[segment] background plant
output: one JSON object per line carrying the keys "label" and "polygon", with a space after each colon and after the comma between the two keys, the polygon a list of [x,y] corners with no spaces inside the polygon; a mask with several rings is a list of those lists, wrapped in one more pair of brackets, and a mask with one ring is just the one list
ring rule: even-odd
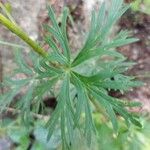
{"label": "background plant", "polygon": [[135,11],[140,11],[146,14],[150,14],[149,8],[150,6],[150,1],[148,0],[143,0],[145,1],[140,0],[136,0],[131,4],[131,8]]}
{"label": "background plant", "polygon": [[[58,103],[55,109],[46,125],[49,131],[48,135],[48,139],[51,138],[52,134],[55,129],[60,127],[62,143],[62,149],[70,149],[74,147],[74,141],[79,137],[86,137],[87,144],[91,145],[93,133],[96,133],[96,129],[92,114],[97,110],[101,112],[101,105],[107,113],[112,123],[115,133],[118,133],[118,124],[117,119],[118,115],[123,116],[128,127],[132,123],[140,127],[142,126],[138,121],[137,115],[131,113],[126,109],[129,107],[139,106],[139,103],[120,100],[109,95],[109,90],[116,90],[123,92],[128,90],[133,87],[141,85],[141,83],[133,80],[134,78],[122,74],[134,64],[130,62],[127,62],[125,57],[116,51],[116,48],[139,40],[133,38],[129,38],[130,36],[128,31],[120,31],[111,41],[108,37],[112,27],[121,16],[130,6],[123,4],[123,0],[112,0],[112,5],[108,13],[105,8],[105,3],[102,4],[97,15],[94,10],[92,13],[91,25],[90,30],[84,45],[75,56],[71,52],[68,42],[66,30],[66,25],[68,13],[68,8],[64,9],[61,25],[59,26],[52,8],[48,6],[48,11],[52,26],[44,25],[44,27],[49,33],[45,38],[45,42],[49,44],[50,48],[48,52],[45,52],[38,44],[33,41],[8,17],[8,19],[1,14],[0,15],[0,22],[30,45],[34,51],[43,56],[42,58],[33,52],[30,52],[29,57],[32,63],[28,63],[23,58],[20,50],[16,50],[15,54],[18,67],[10,78],[6,78],[2,86],[10,88],[7,92],[0,96],[0,101],[1,111],[6,110],[12,103],[13,99],[20,91],[23,88],[27,89],[23,97],[15,104],[14,108],[21,110],[22,121],[28,126],[34,118],[34,113],[38,114],[42,106],[42,113],[45,109],[43,103],[43,97],[50,95],[53,93],[56,98]],[[16,80],[15,75],[23,73],[27,76],[22,79]],[[109,56],[109,60],[105,61],[104,56]],[[59,83],[60,88],[57,87]]]}

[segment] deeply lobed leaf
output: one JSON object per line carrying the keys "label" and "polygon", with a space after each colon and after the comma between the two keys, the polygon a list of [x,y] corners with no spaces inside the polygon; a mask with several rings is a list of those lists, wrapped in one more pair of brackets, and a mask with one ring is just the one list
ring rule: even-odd
{"label": "deeply lobed leaf", "polygon": [[[123,75],[126,70],[134,64],[130,62],[126,62],[126,59],[123,55],[116,51],[116,48],[137,41],[135,38],[129,38],[129,33],[126,31],[119,32],[117,36],[110,40],[108,37],[113,26],[119,18],[130,6],[123,4],[123,0],[111,0],[111,7],[107,13],[107,11],[104,2],[101,6],[98,14],[94,11],[92,12],[91,27],[86,41],[76,57],[72,59],[71,51],[67,37],[67,17],[69,12],[67,8],[64,9],[61,25],[58,24],[55,14],[52,8],[48,6],[48,13],[53,26],[44,25],[44,27],[50,33],[45,37],[45,41],[50,47],[48,54],[45,58],[39,58],[35,53],[30,53],[31,64],[27,63],[22,57],[21,53],[16,52],[16,59],[18,67],[14,74],[23,73],[26,75],[26,79],[8,79],[4,82],[3,86],[11,87],[10,91],[3,94],[0,98],[0,104],[1,110],[3,110],[12,103],[14,96],[23,88],[28,88],[28,89],[17,105],[20,108],[23,120],[30,121],[31,112],[39,112],[40,107],[43,103],[43,98],[50,95],[51,89],[54,93],[57,100],[57,105],[46,125],[49,130],[48,139],[50,139],[55,128],[61,128],[62,148],[64,150],[69,150],[73,147],[76,135],[78,133],[85,136],[90,147],[92,136],[96,131],[93,121],[92,113],[96,110],[92,106],[93,100],[104,107],[112,123],[114,129],[117,133],[118,127],[117,119],[118,114],[123,117],[128,125],[131,123],[141,127],[141,126],[136,117],[129,112],[126,107],[130,107],[139,106],[139,103],[129,102],[117,99],[109,95],[108,90],[115,90],[126,91],[133,87],[142,85],[140,84],[142,83],[134,81],[134,78]],[[90,69],[88,65],[82,66],[84,63],[91,64],[91,60],[94,60],[95,64],[91,65]],[[61,82],[61,87],[54,91],[56,84]],[[106,61],[102,58],[108,55],[111,60]]]}

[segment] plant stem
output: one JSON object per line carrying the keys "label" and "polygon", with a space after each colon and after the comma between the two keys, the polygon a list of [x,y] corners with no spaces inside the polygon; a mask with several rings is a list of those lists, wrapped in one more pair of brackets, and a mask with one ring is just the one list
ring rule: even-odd
{"label": "plant stem", "polygon": [[22,40],[32,47],[33,50],[42,56],[45,57],[47,56],[47,52],[38,44],[29,37],[20,27],[12,22],[3,15],[0,13],[0,23],[10,30],[12,32],[22,39]]}
{"label": "plant stem", "polygon": [[0,1],[0,7],[7,16],[11,22],[14,22],[12,23],[16,24],[15,20],[13,18],[7,10],[5,6],[6,5],[3,5]]}

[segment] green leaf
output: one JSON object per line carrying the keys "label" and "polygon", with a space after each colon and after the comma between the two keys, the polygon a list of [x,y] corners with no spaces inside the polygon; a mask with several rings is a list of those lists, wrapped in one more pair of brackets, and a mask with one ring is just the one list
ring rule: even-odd
{"label": "green leaf", "polygon": [[19,103],[18,108],[23,111],[21,113],[22,115],[22,119],[24,120],[22,120],[26,125],[30,125],[29,124],[31,120],[30,121],[31,117],[31,106],[33,98],[33,91],[34,87],[32,86],[28,88],[28,90]]}
{"label": "green leaf", "polygon": [[49,16],[52,22],[53,26],[53,28],[48,26],[45,26],[48,31],[55,37],[60,44],[63,50],[64,54],[64,55],[67,59],[69,63],[70,61],[70,50],[67,37],[66,30],[66,25],[68,14],[68,10],[66,7],[63,12],[62,23],[61,28],[59,27],[57,22],[56,17],[52,8],[50,7],[48,7]]}
{"label": "green leaf", "polygon": [[[100,91],[101,90],[95,89],[94,92],[95,92],[103,98],[101,99],[103,99],[110,103],[113,109],[121,115],[125,120],[127,125],[129,126],[130,124],[129,120],[130,121],[134,124],[140,127],[141,127],[139,121],[134,119],[133,115],[127,111],[124,107],[119,105],[115,99],[110,96],[107,95]],[[94,90],[94,87],[93,88]]]}
{"label": "green leaf", "polygon": [[140,120],[138,120],[133,117],[131,117],[131,121],[132,123],[140,128],[144,127],[143,126],[139,121]]}
{"label": "green leaf", "polygon": [[21,48],[27,48],[25,46],[17,44],[4,41],[0,40],[0,44],[3,45],[10,46],[11,47],[23,49]]}
{"label": "green leaf", "polygon": [[19,72],[20,72],[30,75],[33,73],[31,68],[30,68],[28,64],[27,66],[27,64],[24,60],[20,50],[16,50],[15,53],[15,58],[16,62],[19,67]]}
{"label": "green leaf", "polygon": [[21,79],[11,79],[14,77],[10,78],[6,77],[4,81],[5,86],[14,86],[12,85],[21,86],[19,87],[24,86],[29,83],[32,79],[33,78]]}
{"label": "green leaf", "polygon": [[91,25],[91,26],[88,37],[84,46],[82,50],[81,48],[81,53],[80,51],[79,56],[82,52],[87,51],[87,47],[89,49],[93,47],[93,41],[94,43],[93,38],[94,35],[95,37],[95,32],[96,28],[95,30],[96,26],[96,15],[95,11],[92,11]]}
{"label": "green leaf", "polygon": [[103,22],[105,15],[106,7],[105,9],[105,4],[104,1],[101,5],[101,6],[99,10],[97,18],[97,22],[96,31],[101,30],[102,27],[104,22]]}
{"label": "green leaf", "polygon": [[0,97],[0,110],[1,112],[7,109],[5,108],[8,107],[10,105],[13,100],[13,99],[18,93],[20,89],[20,86],[15,86],[17,87],[13,88],[9,91],[4,94]]}
{"label": "green leaf", "polygon": [[69,114],[67,110],[67,109],[63,111],[65,111],[66,121],[67,132],[68,136],[67,135],[69,143],[72,143],[73,145],[74,139],[74,131],[75,133],[74,128],[74,121],[72,116],[70,112]]}
{"label": "green leaf", "polygon": [[97,48],[92,50],[90,50],[86,52],[81,55],[76,59],[74,61],[72,64],[72,67],[74,67],[82,63],[83,63],[83,62],[95,57],[99,57],[99,58],[105,55],[110,56],[116,57],[122,59],[124,58],[123,55],[114,50],[107,50],[102,47]]}
{"label": "green leaf", "polygon": [[64,8],[62,20],[62,23],[61,28],[64,39],[64,40],[65,45],[64,54],[68,59],[70,62],[70,50],[68,41],[67,36],[66,30],[67,24],[67,19],[69,12],[68,8]]}
{"label": "green leaf", "polygon": [[73,83],[74,84],[77,91],[78,97],[76,100],[77,100],[76,106],[76,110],[75,114],[76,112],[75,117],[75,126],[78,126],[81,115],[81,114],[83,111],[84,100],[83,102],[84,97],[83,92],[84,92],[82,86],[82,84],[78,78],[73,74],[72,73],[72,78],[71,79]]}
{"label": "green leaf", "polygon": [[[102,4],[102,5],[97,16],[95,15],[95,11],[93,11],[92,16],[91,24],[91,28],[89,34],[89,35],[85,44],[78,54],[74,60],[73,59],[72,66],[74,67],[78,65],[84,61],[97,56],[108,55],[111,53],[116,57],[116,54],[111,51],[108,50],[114,48],[137,41],[138,40],[133,38],[131,39],[125,39],[126,36],[124,36],[120,39],[112,41],[114,42],[107,43],[105,39],[111,29],[113,25],[119,18],[129,7],[128,5],[122,5],[124,1],[112,0],[112,4],[111,8],[108,12],[108,15],[106,15],[105,4]],[[118,57],[121,57],[121,53],[120,56]],[[103,23],[102,21],[103,19]]]}
{"label": "green leaf", "polygon": [[58,58],[59,59],[54,59],[54,62],[56,60],[61,63],[64,64],[68,63],[67,62],[66,58],[63,56],[64,55],[59,52],[60,51],[56,45],[55,43],[50,36],[47,36],[45,39],[46,43],[48,43],[50,47],[51,47],[54,52],[54,53]]}
{"label": "green leaf", "polygon": [[68,55],[68,51],[69,51],[66,41],[65,41],[63,36],[61,32],[57,32],[54,28],[47,25],[45,25],[45,27],[53,36],[60,44],[63,50],[64,54],[64,55],[67,59],[69,62]]}
{"label": "green leaf", "polygon": [[93,97],[94,95],[94,99],[95,97],[102,106],[103,104],[103,108],[104,106],[109,116],[113,126],[115,132],[117,133],[118,131],[118,125],[116,115],[113,109],[113,108],[109,102],[102,97],[99,93],[94,90],[94,88],[90,89],[90,92],[91,90]]}
{"label": "green leaf", "polygon": [[114,40],[108,44],[107,43],[104,47],[105,49],[114,48],[126,45],[132,43],[139,41],[139,39],[134,38],[130,38],[128,39],[120,39]]}
{"label": "green leaf", "polygon": [[[49,134],[48,138],[50,138],[54,129],[54,125],[58,122],[58,118],[60,118],[61,136],[63,144],[63,149],[69,149],[70,142],[74,141],[72,139],[71,133],[72,134],[73,134],[74,120],[74,112],[70,97],[70,81],[68,73],[64,78],[64,80],[60,90],[60,92],[58,96],[58,104],[55,109],[52,115],[52,116],[47,124],[47,125],[49,128]],[[66,113],[69,113],[67,116]],[[68,116],[69,118],[66,117]],[[70,113],[70,117],[69,115]]]}
{"label": "green leaf", "polygon": [[113,80],[109,79],[95,84],[99,85],[97,84],[99,84],[100,87],[112,89],[117,90],[123,91],[122,90],[124,91],[125,89],[125,91],[130,89],[131,88],[139,86],[141,86],[141,83],[136,81],[132,81],[132,79],[128,77],[119,75],[118,74],[119,78],[117,78],[117,75],[115,75]]}
{"label": "green leaf", "polygon": [[46,123],[46,128],[47,126],[48,130],[47,140],[51,140],[50,139],[55,129],[60,117],[60,111],[59,107],[60,103],[59,106],[58,104],[54,111],[50,117],[49,121]]}
{"label": "green leaf", "polygon": [[55,30],[58,32],[60,32],[60,29],[57,22],[55,14],[51,6],[49,6],[47,8],[48,10],[48,14],[53,25]]}
{"label": "green leaf", "polygon": [[58,76],[61,74],[61,71],[56,69],[57,68],[55,68],[51,66],[46,64],[45,60],[41,60],[43,61],[38,61],[35,67],[34,66],[34,70],[37,74],[37,78],[36,76],[37,79],[50,78]]}
{"label": "green leaf", "polygon": [[58,80],[58,77],[56,77],[50,80],[44,81],[43,81],[36,86],[34,92],[34,94],[40,98],[41,97],[47,92],[49,92],[49,91],[52,87],[53,86],[55,85]]}
{"label": "green leaf", "polygon": [[85,127],[84,132],[85,132],[85,136],[87,140],[87,142],[89,145],[90,147],[91,142],[92,132],[95,132],[95,127],[93,123],[92,115],[90,114],[92,114],[90,106],[89,99],[85,86],[78,78],[75,74],[72,74],[72,79],[73,83],[76,88],[77,91],[77,95],[78,99],[77,97],[76,112],[76,118],[75,116],[76,120],[75,125],[78,126],[80,122],[79,122],[81,117],[81,113],[84,112],[85,114],[85,124],[84,122]]}

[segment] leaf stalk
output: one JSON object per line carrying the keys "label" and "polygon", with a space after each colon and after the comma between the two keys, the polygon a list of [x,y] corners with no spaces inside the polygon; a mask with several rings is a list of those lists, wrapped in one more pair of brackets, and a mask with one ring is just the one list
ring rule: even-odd
{"label": "leaf stalk", "polygon": [[6,27],[8,29],[15,34],[20,38],[26,43],[30,46],[31,46],[34,51],[40,55],[44,57],[48,56],[47,55],[47,52],[38,44],[29,37],[19,26],[12,22],[8,19],[2,14],[0,12],[0,23]]}

